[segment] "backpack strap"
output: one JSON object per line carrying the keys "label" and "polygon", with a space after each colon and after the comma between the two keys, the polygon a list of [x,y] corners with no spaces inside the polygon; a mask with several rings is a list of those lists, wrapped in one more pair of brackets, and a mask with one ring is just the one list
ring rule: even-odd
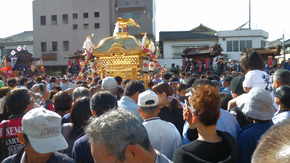
{"label": "backpack strap", "polygon": [[[72,124],[73,123],[64,123],[62,126],[63,129],[62,134],[66,141],[68,142],[70,133],[71,132]],[[65,150],[62,150],[59,152],[64,153],[65,153]]]}

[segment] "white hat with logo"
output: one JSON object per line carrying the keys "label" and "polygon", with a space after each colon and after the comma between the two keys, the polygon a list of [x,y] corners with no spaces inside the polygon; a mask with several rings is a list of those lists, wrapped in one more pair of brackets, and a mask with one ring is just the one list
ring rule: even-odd
{"label": "white hat with logo", "polygon": [[31,145],[33,149],[37,152],[42,154],[47,153],[51,153],[51,152],[63,150],[68,148],[68,145],[61,132],[61,120],[62,120],[61,116],[54,112],[43,108],[36,108],[31,110],[25,114],[22,120],[22,131],[26,134]]}

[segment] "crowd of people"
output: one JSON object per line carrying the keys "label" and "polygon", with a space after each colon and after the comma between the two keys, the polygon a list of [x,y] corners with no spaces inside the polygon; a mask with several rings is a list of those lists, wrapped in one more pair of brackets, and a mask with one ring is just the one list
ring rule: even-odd
{"label": "crowd of people", "polygon": [[[42,162],[53,163],[57,162],[72,163],[134,162],[155,163],[220,162],[239,163],[290,162],[289,152],[290,114],[290,70],[281,68],[274,71],[265,71],[264,62],[260,54],[254,51],[250,51],[242,56],[240,62],[244,73],[219,69],[215,72],[197,73],[190,74],[186,71],[161,74],[157,73],[150,74],[150,83],[139,80],[123,79],[119,76],[115,77],[83,76],[76,82],[76,76],[55,77],[51,76],[41,76],[13,78],[0,80],[0,160],[4,163],[38,163]],[[215,63],[221,65],[225,63],[221,59]],[[230,67],[236,69],[234,61]]]}

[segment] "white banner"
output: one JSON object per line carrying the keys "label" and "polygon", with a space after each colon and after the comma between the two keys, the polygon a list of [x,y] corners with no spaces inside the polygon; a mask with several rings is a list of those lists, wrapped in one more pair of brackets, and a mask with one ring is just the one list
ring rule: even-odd
{"label": "white banner", "polygon": [[156,64],[152,61],[150,61],[149,67],[149,71],[154,71],[155,65]]}
{"label": "white banner", "polygon": [[149,71],[149,60],[143,60],[143,67],[142,71],[147,72]]}
{"label": "white banner", "polygon": [[16,57],[11,57],[11,65],[13,69],[16,63],[18,58]]}
{"label": "white banner", "polygon": [[95,73],[96,69],[95,71],[95,66],[93,62],[89,62],[91,63],[87,63],[87,69],[89,74],[91,74]]}

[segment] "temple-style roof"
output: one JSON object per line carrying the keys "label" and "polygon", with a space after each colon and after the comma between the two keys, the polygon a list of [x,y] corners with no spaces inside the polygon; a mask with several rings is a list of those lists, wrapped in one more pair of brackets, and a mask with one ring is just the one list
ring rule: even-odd
{"label": "temple-style roof", "polygon": [[194,28],[191,30],[189,31],[195,32],[207,34],[211,34],[213,35],[218,32],[210,28],[205,26],[202,24],[198,25],[200,26]]}
{"label": "temple-style roof", "polygon": [[208,58],[213,58],[219,55],[221,55],[222,57],[221,51],[223,51],[224,50],[220,47],[221,46],[217,44],[213,47],[205,46],[206,47],[194,48],[187,48],[183,51],[183,55],[180,55],[183,57],[197,59],[197,60],[201,58],[199,57]]}
{"label": "temple-style roof", "polygon": [[24,32],[11,36],[4,38],[0,39],[0,44],[6,44],[21,43],[33,43],[33,31],[24,31]]}
{"label": "temple-style roof", "polygon": [[279,44],[277,47],[273,47],[261,48],[253,48],[245,49],[243,52],[243,53],[248,51],[253,50],[257,52],[261,55],[264,60],[267,60],[268,58],[268,56],[274,56],[272,57],[279,56],[281,51],[281,47]]}
{"label": "temple-style roof", "polygon": [[113,44],[121,44],[123,49],[131,49],[131,50],[140,48],[140,45],[137,44],[136,39],[130,37],[124,38],[118,38],[112,37],[107,39],[102,43],[104,44],[102,44],[95,49],[95,51],[107,51],[113,46],[115,45]]}
{"label": "temple-style roof", "polygon": [[31,65],[33,61],[38,60],[40,60],[40,58],[34,58],[33,55],[26,50],[22,50],[20,51],[14,54],[16,55],[8,57],[7,58],[9,61],[11,57],[16,57],[18,58],[16,64],[17,65]]}
{"label": "temple-style roof", "polygon": [[159,39],[160,41],[169,40],[184,40],[201,39],[216,39],[218,38],[215,34],[218,32],[201,24],[197,27],[196,27],[189,31],[163,31],[159,33]]}
{"label": "temple-style roof", "polygon": [[205,34],[201,33],[198,33],[190,31],[173,31],[171,32],[160,32],[159,35],[159,40],[163,41],[166,40],[180,40],[197,39],[218,39],[218,37],[214,35]]}

